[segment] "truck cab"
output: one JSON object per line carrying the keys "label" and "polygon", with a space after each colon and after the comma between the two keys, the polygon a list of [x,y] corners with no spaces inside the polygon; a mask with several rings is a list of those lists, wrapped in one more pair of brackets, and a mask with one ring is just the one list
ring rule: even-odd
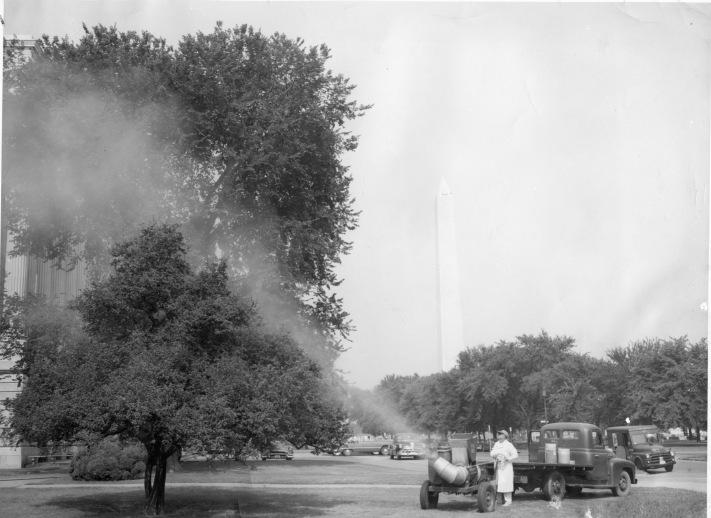
{"label": "truck cab", "polygon": [[653,425],[639,425],[635,426],[623,426],[611,427],[607,429],[608,444],[613,448],[616,457],[628,460],[635,463],[637,469],[646,471],[650,469],[664,469],[668,472],[671,472],[676,461],[675,452],[663,446],[658,429]]}

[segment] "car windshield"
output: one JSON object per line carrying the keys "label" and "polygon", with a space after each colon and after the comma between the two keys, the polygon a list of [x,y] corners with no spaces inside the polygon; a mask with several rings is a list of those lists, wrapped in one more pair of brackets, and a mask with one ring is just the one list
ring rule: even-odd
{"label": "car windshield", "polygon": [[395,440],[398,441],[415,441],[419,440],[419,435],[417,434],[399,434],[395,436]]}

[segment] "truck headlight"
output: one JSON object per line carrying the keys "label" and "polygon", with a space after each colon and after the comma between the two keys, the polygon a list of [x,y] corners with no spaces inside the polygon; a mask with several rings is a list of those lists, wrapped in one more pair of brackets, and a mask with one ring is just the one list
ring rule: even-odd
{"label": "truck headlight", "polygon": [[670,450],[671,456],[674,457],[675,457],[675,452],[674,450]]}
{"label": "truck headlight", "polygon": [[650,456],[650,454],[648,453],[646,454],[645,455],[646,459],[649,460]]}

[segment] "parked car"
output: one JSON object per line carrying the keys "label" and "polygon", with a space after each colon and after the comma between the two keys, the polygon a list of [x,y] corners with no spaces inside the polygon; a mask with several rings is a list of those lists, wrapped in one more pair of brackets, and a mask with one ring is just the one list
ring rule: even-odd
{"label": "parked car", "polygon": [[293,446],[289,443],[285,441],[273,441],[268,451],[262,453],[261,457],[262,461],[266,461],[268,459],[280,459],[293,460],[294,454]]}
{"label": "parked car", "polygon": [[424,458],[427,451],[426,445],[422,435],[415,433],[402,433],[394,435],[389,448],[389,454],[391,459],[397,458],[399,460],[403,457]]}
{"label": "parked car", "polygon": [[389,451],[389,441],[382,437],[378,437],[368,434],[361,434],[349,438],[344,445],[340,446],[333,454],[340,454],[347,457],[353,453],[369,453],[371,454],[378,453],[382,455],[387,455]]}

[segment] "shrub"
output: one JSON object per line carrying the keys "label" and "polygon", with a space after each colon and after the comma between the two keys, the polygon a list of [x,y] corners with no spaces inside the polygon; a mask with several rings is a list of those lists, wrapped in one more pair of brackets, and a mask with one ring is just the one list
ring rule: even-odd
{"label": "shrub", "polygon": [[136,443],[123,443],[115,438],[107,438],[100,442],[78,452],[72,460],[70,472],[72,479],[76,480],[97,481],[113,481],[134,479],[139,478],[145,470],[145,459],[146,453],[143,445]]}

